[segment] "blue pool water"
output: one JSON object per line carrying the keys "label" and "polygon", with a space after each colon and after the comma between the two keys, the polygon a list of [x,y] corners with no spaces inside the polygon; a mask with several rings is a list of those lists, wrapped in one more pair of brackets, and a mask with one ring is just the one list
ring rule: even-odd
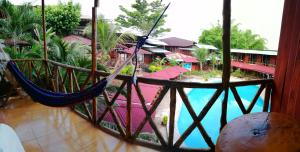
{"label": "blue pool water", "polygon": [[[219,134],[220,122],[221,110],[221,106],[224,95],[224,91],[214,104],[201,122],[203,126],[215,144]],[[216,90],[217,89],[193,89],[188,93],[188,97],[193,108],[197,115],[198,115],[203,108],[205,106]],[[197,127],[196,127],[190,135],[185,139],[184,144],[185,147],[194,148],[208,148],[208,147]],[[244,104],[246,109],[250,103],[258,90],[258,86],[243,86],[236,88]],[[183,134],[186,129],[191,125],[193,121],[185,105],[182,102],[182,104],[177,126],[180,134]],[[231,91],[230,90],[228,99],[227,122],[237,117],[243,115]],[[260,97],[257,102],[253,108],[251,112],[262,112],[263,101]]]}

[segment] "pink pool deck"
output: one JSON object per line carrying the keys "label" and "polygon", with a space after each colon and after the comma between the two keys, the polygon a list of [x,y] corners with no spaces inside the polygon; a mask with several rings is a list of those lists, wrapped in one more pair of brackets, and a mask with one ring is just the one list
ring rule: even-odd
{"label": "pink pool deck", "polygon": [[[131,103],[132,108],[131,111],[132,115],[131,119],[133,120],[131,126],[132,126],[132,130],[134,133],[140,124],[144,119],[146,117],[145,112],[142,107],[138,94],[133,84],[132,87],[132,105]],[[179,75],[185,73],[183,72],[188,72],[188,70],[178,66],[167,68],[158,72],[150,73],[143,76],[149,78],[158,79],[171,80],[177,78]],[[148,109],[149,110],[153,101],[157,96],[159,92],[162,88],[162,86],[146,84],[144,83],[139,83],[139,86],[145,100],[145,103]],[[115,110],[117,115],[120,120],[123,127],[127,126],[126,125],[126,116],[127,110],[126,108],[127,104],[127,100],[125,96],[121,95],[120,94],[116,101],[117,105],[116,103]],[[147,132],[152,133],[153,131],[152,127],[150,126],[149,122],[147,122],[141,132]],[[111,114],[107,114],[104,118],[104,120],[110,122],[114,122],[112,118]],[[154,117],[155,115],[155,111],[151,116]]]}

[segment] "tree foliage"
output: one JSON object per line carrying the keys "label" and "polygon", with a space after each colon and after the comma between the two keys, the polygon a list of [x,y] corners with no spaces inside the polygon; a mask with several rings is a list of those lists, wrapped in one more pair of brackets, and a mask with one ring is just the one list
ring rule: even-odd
{"label": "tree foliage", "polygon": [[203,68],[203,64],[206,60],[208,55],[208,50],[206,49],[200,48],[196,48],[198,49],[193,50],[192,54],[197,58],[200,63],[200,69],[202,72]]}
{"label": "tree foliage", "polygon": [[[158,18],[166,5],[162,4],[160,0],[156,0],[149,3],[147,0],[136,0],[134,4],[131,5],[131,9],[128,9],[122,6],[119,6],[121,11],[125,14],[119,15],[116,19],[115,21],[124,27],[133,27],[135,28],[144,34],[147,34]],[[162,28],[166,21],[165,20],[166,16],[168,15],[164,15],[161,19],[157,26],[155,30],[153,31],[152,36],[157,36],[165,32],[169,32],[171,30],[168,28]]]}
{"label": "tree foliage", "polygon": [[80,5],[78,4],[73,4],[72,0],[65,4],[63,3],[61,3],[57,4],[59,5],[47,6],[45,10],[46,14],[46,17],[47,27],[52,27],[56,34],[61,35],[67,35],[71,33],[79,24],[80,20]]}
{"label": "tree foliage", "polygon": [[[266,49],[266,40],[259,35],[258,34],[254,34],[251,30],[247,29],[248,30],[242,30],[239,28],[239,24],[233,24],[231,28],[231,48],[242,49],[251,49],[262,50]],[[199,43],[209,44],[214,46],[222,50],[222,26],[218,22],[217,25],[213,25],[210,29],[204,30],[199,38]]]}
{"label": "tree foliage", "polygon": [[[118,34],[118,29],[119,31],[120,27],[109,22],[110,21],[105,20],[103,16],[100,16],[97,22],[97,37],[98,43],[100,47],[100,50],[99,54],[101,59],[100,62],[104,63],[108,61],[110,59],[109,52],[115,49],[117,45],[117,44],[121,44],[126,42],[128,40],[134,40],[135,38],[133,34],[125,32],[126,33]],[[92,31],[91,24],[89,24],[84,30],[84,34],[88,35],[86,36],[91,36]]]}
{"label": "tree foliage", "polygon": [[5,0],[0,0],[0,10],[1,14],[0,23],[0,32],[1,38],[5,39],[22,40],[27,40],[31,38],[31,33],[33,30],[35,24],[38,23],[38,18],[35,14],[33,10],[33,7],[29,4],[30,3],[17,6],[12,5],[9,1]]}

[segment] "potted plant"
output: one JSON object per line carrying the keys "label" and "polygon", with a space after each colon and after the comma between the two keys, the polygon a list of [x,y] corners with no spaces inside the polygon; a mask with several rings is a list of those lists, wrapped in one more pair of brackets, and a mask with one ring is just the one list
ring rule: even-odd
{"label": "potted plant", "polygon": [[166,115],[164,115],[162,119],[161,125],[162,124],[164,126],[166,126],[168,122],[168,116]]}

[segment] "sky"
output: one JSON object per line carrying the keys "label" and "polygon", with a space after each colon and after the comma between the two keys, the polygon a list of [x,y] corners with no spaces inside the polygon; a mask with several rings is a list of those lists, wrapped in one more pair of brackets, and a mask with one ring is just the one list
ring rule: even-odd
{"label": "sky", "polygon": [[[171,32],[165,34],[161,37],[169,37],[173,36],[195,41],[197,42],[199,37],[204,29],[208,29],[219,21],[222,23],[222,10],[223,0],[163,0],[164,3],[172,2],[166,13],[167,15],[165,27],[171,28]],[[232,0],[232,13],[231,17],[234,22],[240,24],[240,29],[251,29],[255,34],[259,34],[267,40],[267,49],[277,50],[280,32],[281,23],[284,0]],[[132,3],[134,3],[134,0],[99,0],[98,12],[104,15],[108,19],[115,19],[118,15],[122,13],[119,9],[119,5],[129,8]],[[91,16],[91,10],[94,0],[74,0],[72,1],[81,4],[81,14],[87,16]],[[32,2],[36,5],[41,3],[40,0],[9,0],[15,4],[20,4],[24,2]],[[55,5],[59,0],[45,0],[46,5]],[[62,2],[66,2],[69,0],[60,0]]]}

